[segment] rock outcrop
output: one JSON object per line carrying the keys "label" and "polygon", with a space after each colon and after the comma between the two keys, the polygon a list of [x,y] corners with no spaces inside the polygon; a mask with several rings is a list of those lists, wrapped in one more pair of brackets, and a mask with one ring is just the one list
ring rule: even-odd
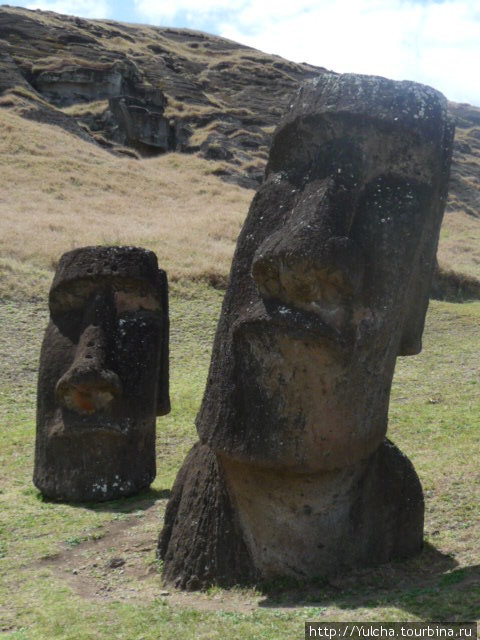
{"label": "rock outcrop", "polygon": [[[222,163],[217,175],[244,186],[256,188],[261,180],[273,131],[302,82],[319,74],[323,69],[306,64],[297,64],[209,34],[187,30],[89,20],[51,13],[3,6],[0,10],[0,92],[7,92],[20,86],[51,103],[52,109],[40,102],[23,108],[30,117],[67,127],[71,132],[104,144],[109,141],[113,151],[123,151],[122,146],[127,145],[146,155],[164,152],[166,139],[169,148],[198,154]],[[448,108],[457,121],[457,137],[454,153],[447,211],[463,211],[480,219],[480,108],[450,103]],[[145,111],[135,110],[135,137],[128,136],[126,122],[118,110],[114,113],[110,99],[117,103],[122,97],[127,101],[132,100]],[[164,122],[157,114],[155,94],[165,98]],[[59,108],[67,113],[53,114]]]}
{"label": "rock outcrop", "polygon": [[113,127],[109,132],[112,139],[119,144],[131,147],[146,155],[164,152],[180,148],[185,137],[181,124],[169,119],[164,116],[166,100],[161,92],[157,92],[152,96],[142,98],[138,97],[122,96],[113,97],[109,99],[109,109],[113,116],[111,120]]}
{"label": "rock outcrop", "polygon": [[77,62],[54,61],[51,68],[32,70],[30,84],[47,100],[58,107],[69,106],[73,104],[84,103],[108,99],[114,96],[127,95],[135,91],[135,80],[136,70],[134,66],[123,63],[95,63],[81,60]]}
{"label": "rock outcrop", "polygon": [[128,145],[146,156],[172,149],[200,154],[209,159],[226,161],[219,171],[223,178],[250,187],[256,187],[261,179],[272,132],[300,84],[318,73],[319,69],[309,65],[292,63],[221,38],[193,31],[87,20],[45,12],[9,7],[0,7],[0,41],[9,52],[12,67],[0,86],[6,92],[13,91],[20,85],[30,90],[34,104],[28,104],[28,111],[42,112],[38,119],[60,121],[52,116],[53,111],[63,110],[64,117],[82,125],[93,140],[109,141],[114,145]]}

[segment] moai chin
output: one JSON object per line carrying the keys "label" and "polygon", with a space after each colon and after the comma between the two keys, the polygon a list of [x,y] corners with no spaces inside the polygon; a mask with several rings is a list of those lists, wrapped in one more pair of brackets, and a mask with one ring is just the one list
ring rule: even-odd
{"label": "moai chin", "polygon": [[175,482],[159,544],[165,580],[187,590],[214,584],[250,583],[279,576],[313,578],[416,554],[422,547],[424,507],[421,485],[410,460],[386,439],[389,396],[397,356],[419,353],[446,196],[454,130],[447,113],[445,97],[427,86],[366,76],[326,74],[304,86],[274,136],[264,180],[254,199],[238,241],[216,336],[204,399],[196,423],[200,441],[190,452]]}
{"label": "moai chin", "polygon": [[169,413],[169,338],[167,274],[159,268],[154,252],[134,247],[98,247],[80,248],[64,254],[60,259],[49,295],[50,322],[46,330],[41,350],[38,387],[34,484],[46,497],[70,501],[103,501],[133,494],[149,486],[155,477],[155,416]]}

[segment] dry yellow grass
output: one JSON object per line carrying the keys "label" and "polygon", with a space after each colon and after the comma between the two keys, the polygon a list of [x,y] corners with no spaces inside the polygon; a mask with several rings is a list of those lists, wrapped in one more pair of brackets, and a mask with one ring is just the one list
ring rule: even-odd
{"label": "dry yellow grass", "polygon": [[94,244],[130,244],[150,248],[157,253],[161,266],[167,269],[171,280],[201,279],[222,280],[227,276],[235,242],[254,192],[223,182],[212,174],[218,165],[189,155],[172,153],[153,159],[139,161],[114,157],[106,151],[73,136],[56,127],[25,120],[10,112],[0,109],[0,157],[3,189],[0,204],[0,295],[23,293],[22,287],[26,276],[36,275],[36,286],[43,290],[61,253],[76,247]]}
{"label": "dry yellow grass", "polygon": [[[2,188],[0,198],[0,296],[27,298],[45,296],[56,263],[62,253],[75,247],[93,244],[131,244],[150,248],[157,253],[161,265],[166,268],[172,282],[204,279],[213,282],[225,282],[237,236],[254,192],[224,182],[212,173],[222,167],[221,163],[209,162],[190,155],[172,153],[154,159],[140,160],[115,157],[101,148],[83,141],[57,127],[26,120],[5,109],[0,109],[0,155]],[[480,222],[460,211],[446,215],[441,236],[439,260],[442,267],[480,278]]]}
{"label": "dry yellow grass", "polygon": [[441,266],[455,271],[461,273],[473,276],[480,279],[480,221],[462,211],[457,211],[445,215],[442,227],[438,255],[438,259]]}
{"label": "dry yellow grass", "polygon": [[65,114],[74,116],[76,117],[94,114],[101,114],[107,109],[109,105],[108,100],[100,100],[87,103],[76,103],[67,107],[61,109]]}
{"label": "dry yellow grass", "polygon": [[86,68],[100,70],[108,70],[113,67],[113,62],[103,62],[100,60],[85,59],[70,54],[66,55],[64,51],[62,56],[58,56],[54,55],[42,58],[40,63],[37,65],[33,65],[32,70],[34,72],[57,72],[63,70],[64,68],[72,66],[81,68],[85,67]]}

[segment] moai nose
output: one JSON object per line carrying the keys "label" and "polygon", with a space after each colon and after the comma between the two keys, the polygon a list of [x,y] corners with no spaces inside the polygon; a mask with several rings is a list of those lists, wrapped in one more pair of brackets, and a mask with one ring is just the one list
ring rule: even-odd
{"label": "moai nose", "polygon": [[309,186],[295,205],[286,223],[267,238],[257,250],[252,263],[252,274],[261,295],[267,299],[272,298],[291,303],[333,303],[358,292],[363,283],[364,263],[362,252],[348,234],[355,210],[355,203],[351,198],[347,201],[342,186],[331,180],[324,180]]}
{"label": "moai nose", "polygon": [[66,373],[61,377],[56,386],[56,397],[60,405],[82,414],[91,414],[106,409],[115,397],[121,393],[122,387],[119,376],[107,367],[107,360],[114,326],[113,322],[114,318],[113,295],[109,292],[102,291],[97,293],[86,303],[83,319],[83,330],[80,336],[73,363]]}
{"label": "moai nose", "polygon": [[312,236],[299,246],[295,246],[294,238],[290,238],[291,244],[282,242],[271,248],[266,248],[255,256],[252,267],[252,275],[262,296],[267,299],[279,299],[292,304],[299,303],[321,302],[332,303],[358,292],[363,282],[363,260],[360,252],[353,241],[346,237],[335,237],[325,241]]}

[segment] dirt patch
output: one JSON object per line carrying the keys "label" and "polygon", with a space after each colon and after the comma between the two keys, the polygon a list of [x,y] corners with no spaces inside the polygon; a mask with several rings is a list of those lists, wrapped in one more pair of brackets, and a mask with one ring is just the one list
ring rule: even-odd
{"label": "dirt patch", "polygon": [[257,589],[235,588],[226,590],[214,588],[204,592],[182,592],[162,585],[159,566],[155,555],[158,534],[162,525],[162,516],[167,500],[162,498],[142,511],[124,515],[104,527],[101,538],[72,545],[63,543],[56,554],[46,557],[35,564],[37,568],[49,568],[53,578],[65,583],[80,597],[95,601],[141,603],[166,601],[170,606],[207,612],[220,611],[250,613],[266,608],[285,611],[307,607],[320,607],[326,611],[331,607],[352,608],[364,606],[366,601],[371,601],[407,604],[409,594],[446,588],[449,592],[480,587],[480,570],[478,566],[460,567],[452,556],[441,552],[428,544],[421,554],[407,562],[386,564],[376,568],[360,570],[334,579],[301,584],[280,580]]}
{"label": "dirt patch", "polygon": [[157,539],[161,526],[161,516],[167,500],[161,500],[141,512],[113,521],[103,529],[102,537],[72,545],[62,544],[57,553],[44,558],[35,564],[37,568],[50,568],[53,578],[67,583],[78,596],[91,600],[144,602],[166,599],[170,605],[207,611],[224,610],[247,613],[255,610],[262,595],[252,589],[222,591],[214,589],[208,592],[186,593],[162,586],[159,566],[156,556]]}
{"label": "dirt patch", "polygon": [[157,561],[155,557],[156,541],[155,530],[159,529],[159,504],[154,504],[141,512],[115,520],[105,527],[97,539],[71,544],[62,544],[58,552],[39,561],[36,566],[51,569],[53,576],[67,582],[77,594],[84,598],[122,600],[135,599],[138,595],[142,600],[156,598],[161,590]]}

